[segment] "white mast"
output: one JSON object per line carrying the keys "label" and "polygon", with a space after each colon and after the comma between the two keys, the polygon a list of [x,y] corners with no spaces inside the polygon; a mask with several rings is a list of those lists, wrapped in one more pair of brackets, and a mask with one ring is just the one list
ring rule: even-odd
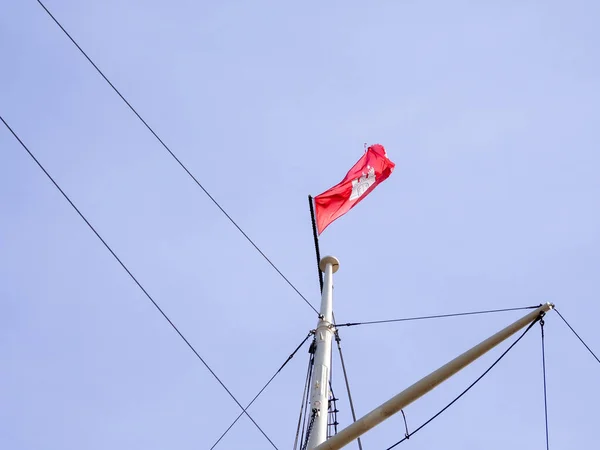
{"label": "white mast", "polygon": [[311,382],[311,394],[310,399],[312,427],[309,434],[308,449],[312,449],[325,442],[327,438],[328,406],[329,396],[330,365],[332,346],[332,339],[334,335],[332,312],[333,275],[339,268],[339,262],[335,257],[327,256],[321,259],[319,267],[324,274],[324,279],[319,319],[315,333],[316,346],[313,372]]}

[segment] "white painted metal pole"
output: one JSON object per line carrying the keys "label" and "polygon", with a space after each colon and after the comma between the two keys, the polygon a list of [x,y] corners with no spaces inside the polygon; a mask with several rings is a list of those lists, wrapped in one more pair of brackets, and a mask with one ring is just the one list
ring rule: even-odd
{"label": "white painted metal pole", "polygon": [[351,442],[366,432],[419,398],[496,346],[538,318],[540,314],[548,311],[555,306],[550,303],[546,303],[530,313],[451,361],[422,379],[384,403],[325,442],[313,450],[338,450]]}
{"label": "white painted metal pole", "polygon": [[332,314],[332,297],[333,285],[332,274],[339,269],[339,262],[335,257],[327,256],[320,260],[320,268],[324,273],[324,278],[319,321],[315,332],[316,346],[313,373],[311,381],[311,394],[310,398],[311,410],[311,416],[315,414],[308,442],[308,449],[312,449],[326,441],[327,435],[330,368],[332,345],[332,339],[334,335]]}

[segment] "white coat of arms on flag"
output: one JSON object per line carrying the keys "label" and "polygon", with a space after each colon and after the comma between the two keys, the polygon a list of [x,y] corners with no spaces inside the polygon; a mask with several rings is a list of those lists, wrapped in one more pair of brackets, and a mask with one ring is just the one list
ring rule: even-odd
{"label": "white coat of arms on flag", "polygon": [[368,173],[365,175],[363,172],[362,176],[357,179],[352,181],[352,190],[350,200],[355,200],[361,197],[376,181],[374,168],[368,165]]}

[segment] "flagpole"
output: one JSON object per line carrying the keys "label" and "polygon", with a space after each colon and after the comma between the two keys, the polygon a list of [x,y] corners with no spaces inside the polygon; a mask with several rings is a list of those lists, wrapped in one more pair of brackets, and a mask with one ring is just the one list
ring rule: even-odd
{"label": "flagpole", "polygon": [[315,216],[313,198],[311,195],[308,195],[309,205],[311,217],[311,221],[313,233],[314,243],[316,254],[318,275],[319,279],[320,287],[320,291],[323,292],[323,276],[322,272],[320,268],[320,260],[321,262],[319,243],[317,230]]}
{"label": "flagpole", "polygon": [[315,341],[316,347],[314,357],[314,366],[312,371],[310,402],[311,414],[308,427],[308,449],[313,449],[327,440],[327,432],[329,397],[329,387],[331,364],[332,342],[334,334],[332,299],[333,289],[333,275],[339,268],[339,262],[335,257],[327,256],[320,261],[320,270],[324,272],[324,287],[322,295],[319,319],[315,334]]}

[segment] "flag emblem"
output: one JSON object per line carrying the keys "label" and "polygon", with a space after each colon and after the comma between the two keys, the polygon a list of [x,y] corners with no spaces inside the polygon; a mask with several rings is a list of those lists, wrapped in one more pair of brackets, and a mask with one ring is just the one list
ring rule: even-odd
{"label": "flag emblem", "polygon": [[369,173],[365,175],[363,172],[362,176],[357,179],[352,181],[352,190],[350,200],[355,200],[362,196],[376,181],[375,172],[374,167],[367,166],[368,172]]}

